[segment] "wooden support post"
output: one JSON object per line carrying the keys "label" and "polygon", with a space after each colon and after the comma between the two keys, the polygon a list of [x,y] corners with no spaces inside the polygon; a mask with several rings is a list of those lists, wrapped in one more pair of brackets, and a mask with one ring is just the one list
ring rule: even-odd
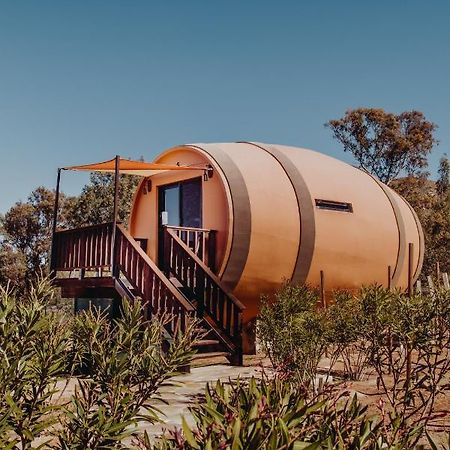
{"label": "wooden support post", "polygon": [[60,192],[61,168],[58,168],[57,173],[57,179],[55,193],[54,208],[53,212],[52,235],[52,240],[50,258],[50,273],[52,277],[56,268],[56,245],[55,238],[58,218],[59,200]]}
{"label": "wooden support post", "polygon": [[176,257],[173,255],[174,249],[172,245],[173,240],[170,235],[169,229],[165,225],[163,228],[163,253],[162,251],[163,260],[159,262],[160,266],[165,274],[167,278],[170,278],[171,266],[172,258]]}
{"label": "wooden support post", "polygon": [[429,287],[429,291],[431,295],[434,295],[435,288],[432,276],[428,275],[427,278],[428,285]]}
{"label": "wooden support post", "polygon": [[325,279],[324,272],[322,269],[320,272],[320,289],[321,295],[322,307],[325,309],[327,305],[326,306],[325,287]]}
{"label": "wooden support post", "polygon": [[416,292],[419,292],[417,293],[422,294],[422,285],[421,280],[418,280],[416,283]]}
{"label": "wooden support post", "polygon": [[[388,336],[389,354],[389,358],[391,363],[389,366],[388,373],[391,373],[390,368],[392,365],[392,351],[393,343],[391,330],[389,327]],[[388,264],[388,280],[387,287],[390,292],[392,288],[392,266]]]}
{"label": "wooden support post", "polygon": [[114,278],[117,274],[116,259],[115,251],[116,245],[116,231],[118,219],[118,206],[119,198],[120,164],[120,156],[116,154],[115,161],[114,189],[114,195],[113,218],[113,224],[111,244],[111,265],[112,275]]}
{"label": "wooden support post", "polygon": [[233,364],[235,364],[239,366],[243,366],[243,345],[242,340],[243,326],[242,311],[238,311],[237,316],[237,332],[238,330],[236,337],[236,354],[233,359],[234,359]]}
{"label": "wooden support post", "polygon": [[[413,292],[413,252],[414,248],[413,243],[409,243],[408,246],[408,297],[412,298]],[[408,342],[406,346],[406,379],[405,383],[407,392],[409,391],[411,376],[412,355],[412,351],[411,344]]]}
{"label": "wooden support post", "polygon": [[413,258],[414,244],[409,242],[408,247],[408,296],[411,297],[413,293]]}
{"label": "wooden support post", "polygon": [[215,265],[216,247],[216,230],[210,230],[208,234],[207,235],[207,247],[206,251],[207,259],[207,264],[211,271],[215,273],[215,269],[216,269]]}
{"label": "wooden support post", "polygon": [[450,285],[448,273],[444,272],[442,275],[443,283],[443,287],[444,285],[445,290],[450,290]]}

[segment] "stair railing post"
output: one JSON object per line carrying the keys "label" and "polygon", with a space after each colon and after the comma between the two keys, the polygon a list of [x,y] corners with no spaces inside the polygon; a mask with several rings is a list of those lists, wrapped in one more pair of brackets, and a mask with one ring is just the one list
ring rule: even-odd
{"label": "stair railing post", "polygon": [[210,269],[214,272],[215,272],[216,267],[215,267],[216,245],[216,231],[211,229],[208,233],[207,238],[207,264]]}
{"label": "stair railing post", "polygon": [[197,316],[202,319],[205,309],[205,295],[206,285],[205,287],[206,278],[202,269],[202,268],[195,265],[195,279],[197,295],[196,294],[197,304]]}
{"label": "stair railing post", "polygon": [[113,221],[113,225],[111,239],[111,262],[112,278],[116,277],[118,274],[118,270],[116,258],[116,234],[118,218],[119,187],[120,175],[120,156],[116,154],[115,161],[114,189]]}
{"label": "stair railing post", "polygon": [[235,329],[236,329],[237,333],[235,337],[236,353],[236,365],[241,366],[243,365],[243,358],[242,337],[243,329],[242,312],[235,305],[235,320],[237,321]]}
{"label": "stair railing post", "polygon": [[170,279],[171,265],[171,260],[174,256],[173,255],[173,251],[172,245],[173,239],[168,228],[164,225],[163,232],[163,260],[162,264],[165,275]]}

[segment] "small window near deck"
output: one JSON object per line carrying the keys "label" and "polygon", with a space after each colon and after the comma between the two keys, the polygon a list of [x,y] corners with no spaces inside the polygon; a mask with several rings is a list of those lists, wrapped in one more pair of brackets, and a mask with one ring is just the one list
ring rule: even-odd
{"label": "small window near deck", "polygon": [[330,200],[316,199],[315,202],[317,208],[335,211],[346,212],[352,213],[353,211],[352,203],[334,201]]}

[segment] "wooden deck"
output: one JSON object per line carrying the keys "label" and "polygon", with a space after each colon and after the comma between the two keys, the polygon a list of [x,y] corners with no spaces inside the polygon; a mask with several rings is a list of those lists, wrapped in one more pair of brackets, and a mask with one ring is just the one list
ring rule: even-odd
{"label": "wooden deck", "polygon": [[214,342],[210,351],[223,351],[234,365],[242,365],[242,313],[244,306],[230,293],[226,290],[212,270],[214,258],[214,231],[210,230],[175,227],[167,227],[164,231],[164,271],[161,270],[123,226],[107,223],[77,229],[55,232],[52,246],[51,269],[56,284],[61,287],[63,296],[69,298],[96,298],[127,297],[132,301],[140,300],[143,304],[145,318],[155,315],[168,314],[170,319],[166,326],[167,332],[172,336],[179,330],[184,330],[190,317],[197,317],[206,331],[206,342]]}

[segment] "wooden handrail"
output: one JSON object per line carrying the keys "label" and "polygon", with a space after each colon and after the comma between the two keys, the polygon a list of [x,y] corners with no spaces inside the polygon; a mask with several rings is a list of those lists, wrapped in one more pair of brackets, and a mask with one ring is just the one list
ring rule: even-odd
{"label": "wooden handrail", "polygon": [[[185,330],[190,316],[196,315],[203,318],[215,332],[219,339],[238,364],[242,364],[242,313],[245,307],[237,298],[222,285],[221,281],[177,234],[176,230],[165,228],[164,237],[170,241],[165,247],[165,262],[168,269],[165,275],[123,226],[118,224],[113,231],[113,222],[104,224],[57,232],[54,236],[55,251],[52,260],[52,272],[80,270],[80,277],[85,277],[88,270],[107,268],[107,274],[115,281],[116,285],[121,283],[135,297],[141,298],[145,308],[145,313],[154,315],[167,314],[169,319],[165,325],[166,330],[173,336],[179,330]],[[172,271],[188,292],[192,292],[192,303],[168,280]],[[115,233],[114,254],[111,253],[112,245],[112,237]]]}
{"label": "wooden handrail", "polygon": [[188,290],[196,302],[197,314],[201,317],[205,316],[205,319],[214,323],[214,327],[227,342],[229,348],[237,357],[238,364],[242,364],[242,315],[245,307],[234,295],[226,290],[221,281],[203,262],[177,235],[171,228],[165,228],[164,264],[167,275],[173,274],[182,284],[184,289]]}
{"label": "wooden handrail", "polygon": [[199,257],[201,261],[213,271],[215,268],[215,249],[216,245],[215,230],[209,229],[188,227],[174,226],[166,226],[165,228],[170,229],[195,255]]}
{"label": "wooden handrail", "polygon": [[184,231],[192,231],[205,232],[207,233],[215,231],[215,230],[203,228],[187,227],[177,226],[169,225],[164,226],[169,229]]}
{"label": "wooden handrail", "polygon": [[[167,330],[173,335],[179,327],[183,331],[187,324],[187,317],[195,315],[195,308],[174,286],[143,250],[122,225],[118,224],[113,234],[113,223],[103,224],[56,232],[54,236],[54,249],[51,265],[52,272],[56,275],[58,271],[66,271],[80,270],[80,278],[85,276],[86,271],[107,269],[109,276],[121,283],[122,273],[134,290],[134,296],[141,298],[146,307],[145,311],[151,314],[168,314]],[[115,233],[115,246],[112,245],[112,237]]]}
{"label": "wooden handrail", "polygon": [[200,258],[196,255],[192,251],[182,240],[168,229],[169,234],[173,237],[176,242],[182,247],[197,264],[203,266],[202,268],[205,272],[209,278],[210,278],[224,290],[224,291],[236,305],[242,311],[246,309],[245,305],[241,302],[230,292],[224,287],[221,281],[208,267],[204,265]]}
{"label": "wooden handrail", "polygon": [[172,284],[126,230],[122,225],[117,225],[116,234],[113,277],[119,279],[122,273],[134,289],[136,296],[141,298],[148,312],[154,315],[169,314],[168,320],[165,326],[172,336],[176,333],[177,329],[184,331],[187,326],[188,316],[195,316],[195,309]]}
{"label": "wooden handrail", "polygon": [[51,272],[62,271],[98,269],[102,269],[111,266],[111,240],[112,222],[102,224],[84,227],[76,229],[60,231],[55,232],[52,245],[53,247],[51,265]]}
{"label": "wooden handrail", "polygon": [[[118,224],[117,226],[121,234],[126,238],[129,243],[133,248],[157,276],[160,278],[164,285],[176,299],[187,310],[185,311],[194,312],[195,308],[187,301],[167,278],[164,274],[151,259],[143,250],[139,245],[122,225]],[[121,265],[120,257],[117,262]]]}
{"label": "wooden handrail", "polygon": [[106,222],[104,223],[92,225],[87,225],[71,229],[64,229],[58,230],[57,229],[56,234],[62,235],[60,234],[74,233],[78,233],[98,228],[103,228],[107,226],[111,226],[113,222]]}

